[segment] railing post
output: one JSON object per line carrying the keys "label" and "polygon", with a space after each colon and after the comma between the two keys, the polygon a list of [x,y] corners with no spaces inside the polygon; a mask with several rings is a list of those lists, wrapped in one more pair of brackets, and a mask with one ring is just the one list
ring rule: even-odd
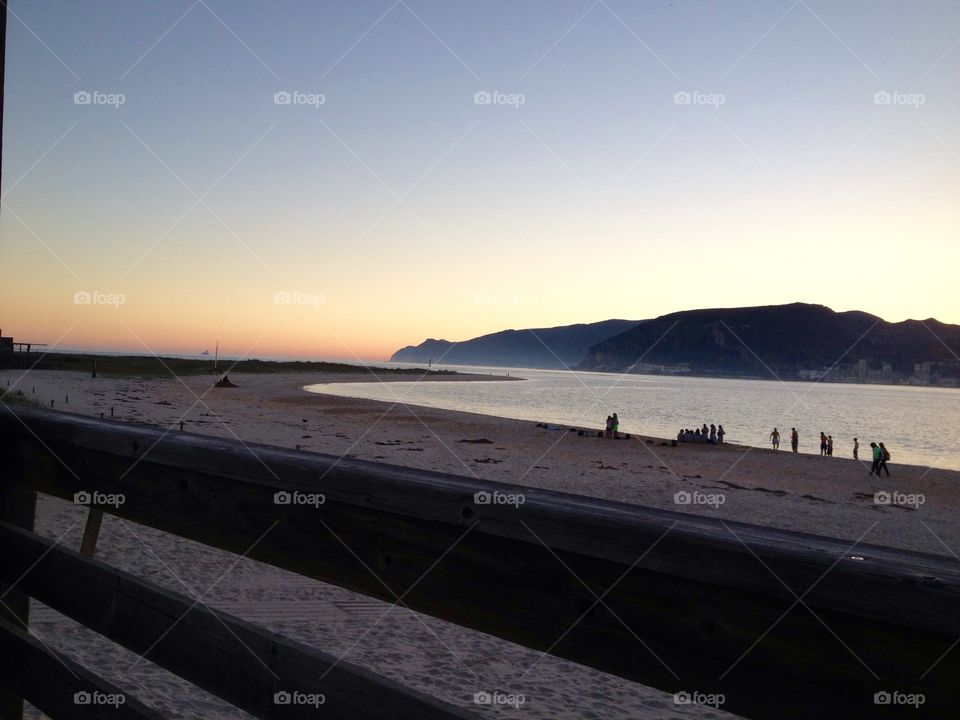
{"label": "railing post", "polygon": [[[34,487],[23,479],[17,479],[13,454],[16,450],[11,438],[7,437],[0,444],[0,507],[0,519],[33,532],[35,521],[37,492]],[[29,632],[29,596],[14,587],[0,583],[0,619],[8,620],[17,627]],[[4,677],[0,673],[0,720],[23,720],[23,698],[18,689],[4,686]],[[0,4],[0,18],[6,11],[5,4]],[[0,553],[8,551],[0,548]]]}
{"label": "railing post", "polygon": [[93,557],[95,553],[102,522],[103,515],[103,511],[93,507],[90,507],[81,544],[80,554],[89,557]]}
{"label": "railing post", "polygon": [[[0,519],[31,531],[34,529],[37,493],[32,487],[7,475],[0,487]],[[8,619],[16,626],[27,630],[29,626],[29,596],[13,587],[0,583],[0,618]],[[23,698],[15,689],[4,687],[0,676],[0,720],[23,720]],[[9,466],[9,457],[4,457],[10,448],[0,449],[0,464]]]}
{"label": "railing post", "polygon": [[[9,477],[9,473],[0,486],[0,518],[33,530],[36,492],[27,493],[17,492],[17,485]],[[7,593],[7,587],[0,583],[0,617],[13,617],[15,624],[19,621],[28,624],[29,597],[14,590]],[[3,108],[7,21],[7,2],[0,2],[0,167],[2,167]],[[0,677],[0,720],[23,720],[23,698],[17,693],[1,684],[4,678]],[[7,464],[3,453],[8,448],[0,448],[0,467]]]}

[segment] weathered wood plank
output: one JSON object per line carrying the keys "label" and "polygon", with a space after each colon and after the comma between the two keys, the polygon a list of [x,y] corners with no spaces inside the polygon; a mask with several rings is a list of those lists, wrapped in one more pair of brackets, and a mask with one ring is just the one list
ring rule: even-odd
{"label": "weathered wood plank", "polygon": [[47,649],[39,641],[23,632],[6,620],[0,620],[0,679],[48,716],[84,720],[162,720],[163,716],[112,684],[96,676],[65,656]]}
{"label": "weathered wood plank", "polygon": [[[452,720],[476,716],[359,667],[332,654],[320,652],[231,615],[198,605],[195,601],[81,555],[31,533],[0,522],[0,578],[22,578],[21,585],[32,596],[86,626],[240,708],[262,718],[317,718],[318,708],[330,720]],[[291,704],[277,704],[277,693],[288,693]]]}
{"label": "weathered wood plank", "polygon": [[[44,449],[0,412],[0,429],[17,434],[13,471],[42,490],[68,499],[81,490],[126,494],[126,503],[105,511],[390,601],[399,595],[414,609],[669,691],[723,692],[727,710],[754,718],[781,718],[786,706],[796,718],[883,716],[872,695],[880,690],[924,691],[927,712],[954,707],[952,680],[960,670],[960,653],[949,653],[919,681],[960,634],[960,566],[950,559],[863,544],[850,553],[850,542],[442,474],[179,433],[166,435],[154,428],[26,409],[21,416],[70,467],[82,467],[85,487],[56,463],[43,461]],[[316,506],[274,504],[277,491],[325,494],[326,503]],[[520,507],[473,502],[477,491],[525,494]]]}

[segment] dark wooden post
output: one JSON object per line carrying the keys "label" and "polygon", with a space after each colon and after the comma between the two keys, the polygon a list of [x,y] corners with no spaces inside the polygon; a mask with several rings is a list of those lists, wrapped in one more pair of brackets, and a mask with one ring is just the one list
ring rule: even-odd
{"label": "dark wooden post", "polygon": [[95,553],[98,539],[103,517],[103,511],[97,508],[90,507],[81,544],[80,554],[89,557],[93,557]]}
{"label": "dark wooden post", "polygon": [[[0,486],[0,518],[29,529],[33,530],[36,492],[25,492],[22,487],[12,484],[12,479],[7,475]],[[3,605],[0,605],[0,618],[16,618],[12,621],[19,626],[28,624],[29,606],[29,597],[14,590],[3,598]],[[3,108],[6,44],[7,7],[5,1],[0,3],[0,169],[2,167]],[[23,720],[23,699],[19,694],[0,685],[0,717],[4,720]],[[6,453],[10,449],[0,447],[0,463],[6,464]],[[0,595],[6,592],[6,586],[0,583]],[[4,186],[0,178],[0,190]]]}
{"label": "dark wooden post", "polygon": [[[28,530],[34,530],[36,503],[36,493],[33,487],[21,482],[15,482],[11,475],[6,474],[0,487],[0,519]],[[3,598],[0,608],[0,619],[9,619],[17,628],[26,629],[29,624],[29,596],[15,588],[8,591],[8,586],[0,582],[0,594]],[[5,720],[23,720],[23,699],[17,691],[0,685],[0,719]],[[0,449],[0,464],[9,467],[10,459],[7,454],[12,450],[8,447]]]}

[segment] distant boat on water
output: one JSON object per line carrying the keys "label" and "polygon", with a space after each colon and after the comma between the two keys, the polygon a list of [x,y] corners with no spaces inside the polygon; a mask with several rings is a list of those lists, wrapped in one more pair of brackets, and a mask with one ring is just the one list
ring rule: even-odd
{"label": "distant boat on water", "polygon": [[208,356],[210,355],[209,350],[205,350],[201,353],[199,354],[202,356]]}

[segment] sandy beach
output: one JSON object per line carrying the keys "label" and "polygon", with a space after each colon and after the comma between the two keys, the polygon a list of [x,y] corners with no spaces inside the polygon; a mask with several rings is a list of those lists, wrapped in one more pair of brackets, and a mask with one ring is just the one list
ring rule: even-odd
{"label": "sandy beach", "polygon": [[[211,376],[188,376],[181,380],[98,377],[62,371],[22,372],[0,371],[0,387],[12,386],[47,407],[88,415],[149,423],[201,433],[453,473],[820,534],[848,540],[947,555],[960,550],[958,472],[891,463],[891,479],[869,476],[869,463],[737,446],[672,445],[661,438],[637,437],[615,441],[525,421],[309,393],[303,385],[362,380],[356,375],[230,374],[237,387],[211,389]],[[231,569],[232,555],[107,516],[101,535],[97,558],[176,591],[203,598],[203,604],[235,614],[332,653],[431,694],[483,714],[545,718],[719,718],[732,716],[714,708],[673,704],[673,696],[402,609],[395,609],[370,632],[369,627],[389,606],[376,600],[244,559]],[[170,717],[207,718],[244,716],[229,706],[34,602],[32,625],[43,642],[66,652]],[[37,532],[78,549],[86,509],[43,496],[38,505]],[[474,706],[473,694],[487,689],[524,694],[525,703],[517,709]],[[923,503],[912,506],[875,503],[877,491],[922,496]],[[697,492],[723,499],[713,504],[677,504]],[[446,376],[442,380],[497,380],[493,376]],[[368,382],[392,379],[367,375]]]}

